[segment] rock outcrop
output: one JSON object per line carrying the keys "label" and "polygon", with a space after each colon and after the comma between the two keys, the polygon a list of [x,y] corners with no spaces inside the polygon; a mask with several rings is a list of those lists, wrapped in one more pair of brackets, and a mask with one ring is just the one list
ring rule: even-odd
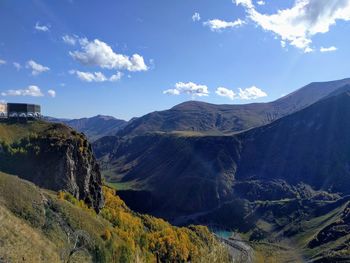
{"label": "rock outcrop", "polygon": [[[102,182],[99,167],[92,152],[91,146],[83,134],[77,133],[72,129],[60,124],[43,124],[35,133],[31,133],[17,141],[9,143],[2,142],[2,149],[0,152],[0,170],[16,175],[24,179],[31,181],[40,187],[56,191],[64,190],[70,193],[78,199],[83,200],[97,211],[101,209],[103,205],[103,198],[101,186]],[[9,124],[3,127],[11,130],[14,126]],[[22,124],[30,126],[31,124]]]}

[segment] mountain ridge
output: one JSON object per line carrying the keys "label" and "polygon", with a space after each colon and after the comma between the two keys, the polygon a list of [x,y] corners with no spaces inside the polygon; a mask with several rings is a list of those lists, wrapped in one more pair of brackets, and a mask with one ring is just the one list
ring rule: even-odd
{"label": "mountain ridge", "polygon": [[92,117],[87,117],[76,119],[62,119],[56,118],[46,117],[46,120],[53,122],[63,123],[77,130],[78,131],[83,133],[92,141],[96,140],[104,136],[112,135],[116,133],[125,126],[128,122],[124,120],[118,119],[112,116],[104,115],[100,114]]}
{"label": "mountain ridge", "polygon": [[326,82],[313,82],[281,98],[271,102],[263,103],[237,104],[226,104],[218,105],[204,102],[192,101],[184,102],[174,106],[168,110],[151,112],[133,121],[117,132],[118,136],[132,136],[150,132],[190,131],[201,132],[216,135],[229,134],[267,124],[277,119],[302,109],[329,95],[334,91],[346,85],[350,84],[350,77],[345,79]]}

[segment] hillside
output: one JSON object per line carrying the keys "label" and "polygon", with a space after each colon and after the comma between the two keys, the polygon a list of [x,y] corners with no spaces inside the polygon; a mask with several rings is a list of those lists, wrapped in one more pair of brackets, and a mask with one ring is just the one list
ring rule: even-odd
{"label": "hillside", "polygon": [[192,262],[229,262],[228,254],[224,247],[218,243],[205,227],[193,226],[186,228],[176,228],[162,220],[150,216],[137,214],[131,211],[111,189],[104,188],[106,203],[99,215],[67,193],[62,192],[58,193],[41,189],[31,183],[0,172],[0,214],[1,218],[0,239],[0,260],[6,262],[122,262],[155,262],[157,257],[163,262],[180,262],[187,261],[190,257]]}
{"label": "hillside", "polygon": [[120,136],[139,135],[150,132],[155,132],[160,131],[164,132],[181,131],[202,132],[214,135],[221,135],[224,133],[230,133],[243,130],[270,122],[272,119],[276,118],[274,108],[269,104],[224,105],[216,105],[202,102],[190,101],[178,105],[168,110],[157,112],[153,112],[137,119],[129,124],[117,133]]}
{"label": "hillside", "polygon": [[[242,152],[239,167],[236,174],[238,180],[262,180],[283,179],[292,185],[302,181],[318,189],[341,193],[345,195],[349,194],[350,172],[348,168],[350,143],[349,137],[350,129],[350,92],[345,92],[314,104],[304,110],[284,118],[264,127],[252,130],[241,136],[246,142]],[[254,161],[250,160],[254,154]]]}
{"label": "hillside", "polygon": [[93,117],[88,118],[74,119],[63,119],[51,118],[47,117],[47,120],[51,122],[63,123],[69,126],[78,131],[84,133],[88,137],[91,142],[105,136],[117,134],[116,133],[125,126],[126,126],[127,122],[123,120],[117,119],[110,116],[98,115]]}
{"label": "hillside", "polygon": [[244,239],[246,243],[253,247],[256,255],[257,262],[265,262],[269,260],[273,262],[348,262],[350,258],[349,242],[350,238],[348,214],[349,216],[349,197],[340,198],[332,200],[320,200],[319,197],[303,196],[296,198],[266,201],[267,200],[249,201],[240,199],[228,202],[215,211],[197,217],[194,221],[214,225],[221,225],[223,224],[239,233]]}
{"label": "hillside", "polygon": [[186,102],[178,105],[168,110],[155,112],[150,113],[131,122],[118,132],[119,136],[139,135],[144,133],[160,131],[164,132],[179,131],[189,131],[200,132],[211,135],[231,134],[235,132],[244,130],[263,125],[304,108],[327,96],[338,89],[350,83],[350,78],[341,80],[326,82],[317,82],[309,84],[290,94],[275,101],[267,103],[258,103],[238,105],[217,105],[195,101]]}

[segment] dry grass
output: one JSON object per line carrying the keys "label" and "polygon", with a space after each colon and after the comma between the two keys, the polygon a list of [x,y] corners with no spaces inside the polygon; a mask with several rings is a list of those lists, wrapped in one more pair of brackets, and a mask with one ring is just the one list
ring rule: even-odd
{"label": "dry grass", "polygon": [[36,133],[45,129],[48,128],[49,124],[45,122],[37,121],[31,121],[33,122],[23,123],[0,123],[0,135],[1,141],[6,141],[4,142],[11,143],[17,141],[25,137],[27,137],[31,134]]}
{"label": "dry grass", "polygon": [[35,263],[40,262],[60,262],[59,254],[54,244],[38,231],[28,225],[22,220],[17,217],[6,208],[0,205],[0,252],[1,258],[6,262],[31,262]]}
{"label": "dry grass", "polygon": [[254,259],[256,263],[278,263],[285,262],[296,263],[300,262],[300,263],[304,262],[299,254],[299,252],[290,247],[286,247],[285,249],[281,249],[281,248],[276,246],[273,244],[270,245],[266,244],[260,244],[258,243],[253,245],[254,251]]}

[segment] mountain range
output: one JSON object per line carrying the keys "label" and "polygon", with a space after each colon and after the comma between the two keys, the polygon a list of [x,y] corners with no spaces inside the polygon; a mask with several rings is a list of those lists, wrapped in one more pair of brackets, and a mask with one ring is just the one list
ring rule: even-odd
{"label": "mountain range", "polygon": [[45,119],[51,122],[56,122],[63,123],[69,126],[78,131],[84,133],[88,137],[91,142],[102,137],[115,134],[127,124],[127,121],[122,120],[109,116],[102,115],[98,115],[93,117],[88,118],[72,119],[62,119],[47,117]]}
{"label": "mountain range", "polygon": [[[322,190],[349,195],[350,173],[348,160],[350,145],[348,135],[350,131],[350,92],[344,92],[316,103],[298,112],[277,120],[273,123],[231,136],[186,136],[182,134],[148,134],[124,138],[104,137],[93,144],[97,158],[108,157],[108,162],[111,166],[117,178],[121,178],[121,182],[134,183],[141,190],[153,189],[150,191],[161,204],[161,208],[155,208],[158,212],[163,209],[176,213],[198,212],[203,210],[212,209],[237,195],[251,200],[277,198],[281,199],[293,196],[291,185],[296,186],[300,183],[304,183],[316,190]],[[179,194],[176,189],[182,189]],[[113,181],[113,177],[106,177]],[[165,198],[168,194],[172,198]]]}
{"label": "mountain range", "polygon": [[[135,120],[119,131],[116,136],[105,136],[92,144],[107,182],[119,189],[119,194],[131,208],[165,218],[177,224],[201,223],[208,225],[219,225],[224,228],[233,229],[254,243],[256,249],[266,251],[265,245],[275,246],[280,243],[280,249],[271,249],[283,254],[281,260],[325,262],[335,262],[349,258],[346,244],[350,238],[349,225],[347,219],[350,179],[350,140],[348,135],[350,131],[350,79],[310,84],[274,102],[261,104],[235,105],[213,105],[200,102],[190,102],[178,105],[167,111],[151,113]],[[299,259],[293,257],[287,250],[293,250]]]}
{"label": "mountain range", "polygon": [[68,119],[46,117],[46,120],[53,122],[58,122],[66,124],[80,132],[86,134],[90,141],[94,141],[103,137],[116,135],[121,136],[131,136],[154,132],[185,132],[198,133],[210,135],[228,135],[255,127],[267,124],[279,118],[302,109],[335,92],[350,83],[350,79],[343,79],[335,81],[311,83],[299,89],[292,93],[272,102],[266,103],[257,103],[237,105],[228,104],[226,105],[218,105],[197,101],[190,101],[179,104],[168,110],[152,112],[139,118],[133,118],[129,121],[120,120],[111,116],[99,115],[90,118]]}

